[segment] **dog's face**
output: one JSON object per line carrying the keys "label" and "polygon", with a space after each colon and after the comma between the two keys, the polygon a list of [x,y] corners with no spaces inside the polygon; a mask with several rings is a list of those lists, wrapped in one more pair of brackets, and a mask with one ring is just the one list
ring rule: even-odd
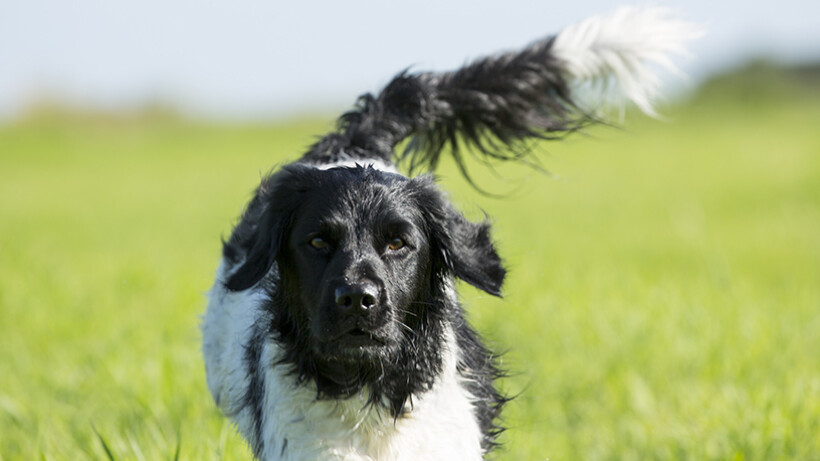
{"label": "dog's face", "polygon": [[325,172],[329,179],[321,186],[305,192],[301,205],[294,211],[283,250],[278,259],[283,286],[289,291],[293,317],[307,327],[313,349],[319,357],[346,361],[370,360],[387,354],[401,345],[405,332],[411,331],[430,293],[430,279],[433,263],[427,226],[422,212],[407,192],[408,181],[382,173],[358,178],[338,176]]}
{"label": "dog's face", "polygon": [[255,228],[237,232],[243,240],[234,243],[246,248],[246,259],[226,284],[232,290],[246,289],[258,283],[276,263],[279,277],[272,291],[275,330],[302,375],[341,381],[351,372],[360,382],[369,370],[383,369],[386,362],[399,373],[396,363],[406,367],[437,366],[442,348],[442,325],[452,313],[444,310],[448,280],[454,276],[498,296],[505,272],[489,237],[489,223],[471,223],[452,207],[429,177],[411,179],[371,168],[336,168],[325,170],[295,164],[284,169],[264,182],[255,199],[260,214]]}

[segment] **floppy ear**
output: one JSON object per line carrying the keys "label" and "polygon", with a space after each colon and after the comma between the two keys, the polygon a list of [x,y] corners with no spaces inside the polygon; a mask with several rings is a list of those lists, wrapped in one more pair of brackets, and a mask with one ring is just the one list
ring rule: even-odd
{"label": "floppy ear", "polygon": [[501,296],[501,287],[505,277],[506,271],[490,237],[490,223],[486,221],[475,223],[468,220],[445,199],[442,193],[436,190],[429,179],[422,179],[423,189],[420,206],[427,222],[431,246],[435,258],[439,258],[441,264],[454,275],[477,288],[496,296]]}
{"label": "floppy ear", "polygon": [[490,226],[489,222],[474,223],[469,221],[453,209],[450,218],[446,224],[446,236],[438,238],[441,245],[440,249],[447,264],[453,274],[477,288],[496,296],[501,296],[501,289],[506,273],[499,256],[490,238]]}
{"label": "floppy ear", "polygon": [[300,203],[301,190],[293,186],[298,182],[298,168],[287,167],[276,174],[265,179],[247,208],[229,240],[223,244],[223,255],[229,260],[240,264],[239,268],[235,270],[225,283],[226,288],[233,291],[241,291],[250,288],[256,284],[269,272],[285,243],[290,222],[292,218],[294,205]]}

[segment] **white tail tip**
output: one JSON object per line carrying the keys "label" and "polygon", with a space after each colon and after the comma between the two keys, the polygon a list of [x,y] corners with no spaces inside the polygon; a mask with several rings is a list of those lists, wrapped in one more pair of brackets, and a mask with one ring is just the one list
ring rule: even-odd
{"label": "white tail tip", "polygon": [[562,30],[555,38],[551,52],[563,62],[568,76],[578,86],[599,86],[607,103],[614,98],[631,101],[645,113],[652,116],[658,116],[653,105],[659,95],[660,80],[656,72],[658,66],[677,75],[681,73],[671,59],[671,55],[687,55],[685,43],[703,35],[702,28],[693,23],[683,20],[670,8],[654,6],[623,6],[608,15],[592,17]]}

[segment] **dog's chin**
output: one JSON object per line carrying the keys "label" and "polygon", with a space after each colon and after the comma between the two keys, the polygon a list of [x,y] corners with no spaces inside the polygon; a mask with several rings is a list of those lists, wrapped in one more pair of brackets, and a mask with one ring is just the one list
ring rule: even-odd
{"label": "dog's chin", "polygon": [[314,347],[318,357],[327,362],[339,362],[351,364],[357,364],[372,363],[385,357],[392,350],[391,343],[385,336],[358,328],[354,328],[343,333],[318,341]]}

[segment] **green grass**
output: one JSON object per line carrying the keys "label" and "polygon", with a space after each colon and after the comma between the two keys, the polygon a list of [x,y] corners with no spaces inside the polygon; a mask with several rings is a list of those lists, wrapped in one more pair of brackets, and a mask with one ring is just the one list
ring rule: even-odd
{"label": "green grass", "polygon": [[[441,169],[442,184],[473,218],[485,210],[496,220],[495,235],[511,269],[502,301],[462,286],[472,320],[497,350],[505,350],[504,364],[512,373],[502,387],[517,397],[504,414],[508,430],[498,460],[767,460],[820,459],[820,145],[818,100],[734,102],[717,98],[667,110],[669,122],[658,122],[630,115],[623,130],[607,128],[543,147],[542,158],[554,177],[505,167],[510,183],[493,182],[495,190],[516,190],[505,200],[483,197],[468,188],[450,164]],[[261,174],[277,163],[296,157],[330,121],[273,126],[194,124],[163,118],[76,118],[56,116],[0,126],[0,460],[56,459],[248,459],[249,451],[212,402],[205,385],[198,324],[219,255],[220,237],[227,234]],[[489,175],[475,167],[476,176],[488,181]]]}

